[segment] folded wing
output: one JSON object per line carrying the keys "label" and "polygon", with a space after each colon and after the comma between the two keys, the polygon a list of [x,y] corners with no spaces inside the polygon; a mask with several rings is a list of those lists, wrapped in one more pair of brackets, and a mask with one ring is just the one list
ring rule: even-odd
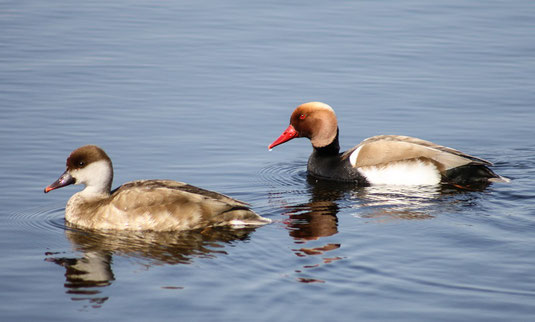
{"label": "folded wing", "polygon": [[457,150],[413,137],[392,135],[382,135],[369,138],[353,148],[345,152],[342,158],[349,158],[353,167],[378,166],[392,162],[415,159],[427,159],[436,164],[438,169],[442,172],[447,170],[469,164],[490,166],[492,165],[489,161],[469,155]]}

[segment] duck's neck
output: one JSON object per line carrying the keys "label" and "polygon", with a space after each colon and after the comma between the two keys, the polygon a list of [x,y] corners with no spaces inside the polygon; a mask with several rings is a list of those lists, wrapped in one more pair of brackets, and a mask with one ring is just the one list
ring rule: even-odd
{"label": "duck's neck", "polygon": [[308,173],[315,177],[323,179],[345,182],[355,182],[363,185],[367,185],[366,179],[361,175],[357,169],[352,167],[348,159],[342,160],[340,152],[339,137],[339,132],[337,128],[337,133],[333,141],[329,144],[323,147],[314,147],[313,153],[310,155],[307,166]]}
{"label": "duck's neck", "polygon": [[111,188],[111,184],[104,186],[86,186],[83,190],[79,192],[79,194],[85,197],[109,197],[110,195]]}
{"label": "duck's neck", "polygon": [[332,142],[326,146],[320,147],[313,146],[314,150],[314,154],[318,155],[319,156],[336,156],[338,155],[340,150],[339,139],[339,129],[337,128],[336,136]]}
{"label": "duck's neck", "polygon": [[94,217],[97,213],[96,211],[100,203],[110,197],[110,190],[109,186],[86,186],[83,190],[76,193],[68,200],[65,210],[65,219],[69,222],[77,225],[88,226],[86,221]]}

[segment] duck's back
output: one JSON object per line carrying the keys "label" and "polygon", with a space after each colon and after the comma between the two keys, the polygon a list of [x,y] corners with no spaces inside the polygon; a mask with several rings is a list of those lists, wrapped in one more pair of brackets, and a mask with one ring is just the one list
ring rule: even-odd
{"label": "duck's back", "polygon": [[233,225],[261,225],[270,221],[261,217],[250,209],[247,204],[215,192],[198,188],[185,183],[169,180],[141,180],[127,183],[114,190],[109,198],[98,200],[85,200],[77,204],[76,214],[66,215],[67,220],[71,223],[85,227],[99,229],[115,229],[164,231],[194,229],[210,226]]}

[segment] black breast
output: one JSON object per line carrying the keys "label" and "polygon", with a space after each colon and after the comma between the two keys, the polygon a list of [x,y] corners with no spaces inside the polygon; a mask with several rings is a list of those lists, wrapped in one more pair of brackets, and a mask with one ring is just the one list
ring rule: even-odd
{"label": "black breast", "polygon": [[307,168],[309,174],[320,179],[324,179],[345,182],[357,182],[358,185],[363,186],[368,186],[369,184],[365,178],[349,163],[349,158],[341,159],[341,154],[331,155],[325,155],[316,150],[315,149],[309,158]]}

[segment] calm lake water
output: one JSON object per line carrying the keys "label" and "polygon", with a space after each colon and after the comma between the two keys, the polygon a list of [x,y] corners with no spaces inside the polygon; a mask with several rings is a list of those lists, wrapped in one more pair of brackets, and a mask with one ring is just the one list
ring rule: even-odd
{"label": "calm lake water", "polygon": [[[6,321],[138,320],[231,321],[335,321],[395,320],[406,321],[527,321],[535,318],[535,41],[535,2],[527,0],[495,1],[331,1],[269,2],[175,1],[161,2],[120,1],[0,1],[0,236],[0,320]],[[214,230],[183,233],[103,233],[67,229],[63,219],[66,200],[81,187],[68,187],[45,195],[42,190],[63,172],[66,158],[75,147],[95,143],[106,150],[115,164],[114,186],[135,179],[164,178],[178,180],[225,193],[248,203],[275,223],[253,230]],[[348,149],[370,135],[407,134],[456,148],[494,162],[496,172],[514,180],[509,184],[495,184],[480,192],[447,191],[438,187],[413,188],[379,187],[361,188],[315,182],[306,176],[306,161],[311,149],[308,140],[295,140],[268,152],[267,147],[288,125],[290,113],[297,105],[315,99],[332,105],[339,118],[342,149]]]}

